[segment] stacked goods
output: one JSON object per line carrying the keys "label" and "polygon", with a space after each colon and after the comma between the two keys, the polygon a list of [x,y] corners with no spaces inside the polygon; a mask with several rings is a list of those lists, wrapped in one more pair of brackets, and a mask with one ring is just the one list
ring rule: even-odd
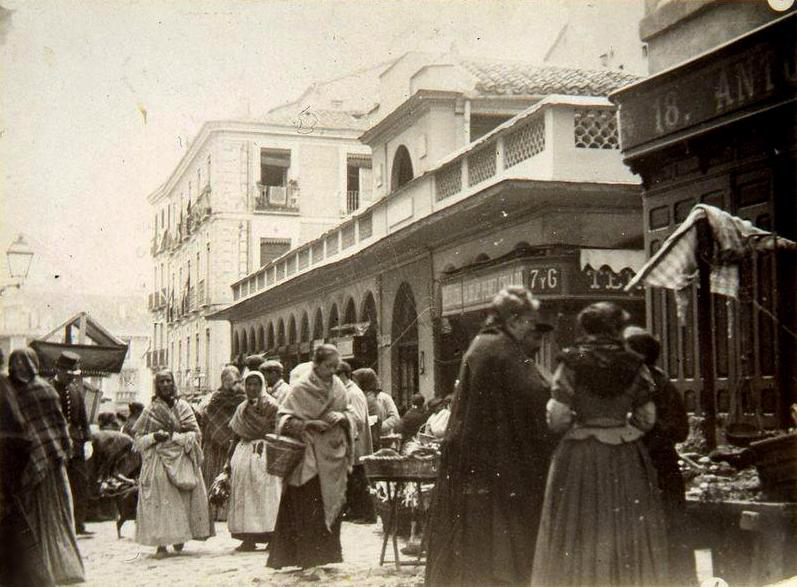
{"label": "stacked goods", "polygon": [[713,463],[709,457],[700,457],[697,461],[698,468],[696,469],[692,460],[690,465],[682,457],[682,472],[687,483],[687,498],[697,499],[701,501],[715,502],[730,501],[755,501],[761,499],[760,486],[758,475],[754,467],[747,467],[739,471],[726,462]]}

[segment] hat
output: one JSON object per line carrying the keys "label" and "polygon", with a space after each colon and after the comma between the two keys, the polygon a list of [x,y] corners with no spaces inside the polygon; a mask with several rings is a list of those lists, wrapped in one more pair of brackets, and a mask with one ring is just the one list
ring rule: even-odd
{"label": "hat", "polygon": [[256,370],[260,367],[264,360],[263,355],[251,355],[245,358],[245,363],[246,367],[250,370]]}
{"label": "hat", "polygon": [[55,364],[56,368],[63,369],[73,375],[80,375],[81,372],[80,367],[80,356],[72,352],[67,351],[63,351],[57,359]]}
{"label": "hat", "polygon": [[283,365],[279,361],[273,360],[265,360],[259,367],[260,372],[276,371],[280,373],[284,371]]}

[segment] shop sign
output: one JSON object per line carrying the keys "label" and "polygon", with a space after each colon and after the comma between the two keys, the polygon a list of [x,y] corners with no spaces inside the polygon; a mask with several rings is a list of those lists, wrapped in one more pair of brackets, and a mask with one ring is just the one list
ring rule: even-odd
{"label": "shop sign", "polygon": [[627,268],[618,273],[605,266],[597,270],[587,266],[579,274],[572,288],[572,294],[591,295],[631,297],[639,297],[644,289],[640,286],[636,287],[630,292],[625,292],[625,287],[635,275],[633,269]]}
{"label": "shop sign", "polygon": [[463,280],[462,287],[462,304],[463,308],[489,303],[496,294],[502,289],[510,285],[522,285],[523,281],[523,275],[521,270],[513,267],[496,273],[468,278]]}
{"label": "shop sign", "polygon": [[532,293],[540,295],[549,294],[557,294],[562,292],[562,276],[563,270],[560,265],[542,265],[538,266],[533,266],[528,268],[528,288]]}
{"label": "shop sign", "polygon": [[620,103],[622,147],[627,150],[646,142],[689,127],[693,127],[736,111],[752,111],[792,99],[797,85],[797,46],[794,35],[794,18],[790,17],[705,58],[699,64],[683,66],[662,80],[654,77],[634,88],[618,93],[616,101]]}
{"label": "shop sign", "polygon": [[335,341],[335,344],[339,352],[342,359],[354,358],[354,337],[347,337],[345,338],[340,338]]}

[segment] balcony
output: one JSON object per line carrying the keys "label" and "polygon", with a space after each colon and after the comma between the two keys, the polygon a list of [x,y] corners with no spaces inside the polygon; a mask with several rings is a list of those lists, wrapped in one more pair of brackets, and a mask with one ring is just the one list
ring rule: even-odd
{"label": "balcony", "polygon": [[269,186],[258,184],[254,200],[253,210],[256,212],[276,212],[299,213],[299,187],[294,185],[284,186]]}
{"label": "balcony", "polygon": [[[236,302],[283,283],[292,277],[285,274],[284,267],[297,265],[296,275],[356,254],[364,248],[430,215],[471,198],[482,198],[490,194],[490,188],[502,184],[534,183],[538,192],[533,199],[519,200],[518,206],[526,210],[531,206],[555,206],[578,191],[579,184],[639,185],[639,179],[626,168],[620,155],[615,108],[606,98],[550,96],[482,137],[439,161],[428,171],[388,194],[376,193],[372,204],[362,202],[371,195],[361,192],[347,192],[347,206],[352,216],[311,243],[306,243],[256,271],[268,275],[276,269],[275,280],[253,280],[255,272],[233,283],[233,298]],[[308,265],[301,256],[308,246],[313,252]],[[607,201],[615,202],[613,195],[607,194]],[[545,183],[551,186],[550,190],[542,190]]]}

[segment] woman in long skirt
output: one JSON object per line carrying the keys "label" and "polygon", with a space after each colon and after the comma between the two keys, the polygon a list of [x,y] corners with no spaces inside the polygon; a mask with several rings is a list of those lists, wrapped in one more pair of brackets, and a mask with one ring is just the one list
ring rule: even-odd
{"label": "woman in long skirt", "polygon": [[257,543],[269,543],[275,526],[282,490],[282,479],[268,473],[265,435],[274,432],[278,407],[276,401],[265,392],[265,379],[259,371],[250,371],[244,381],[247,399],[239,405],[229,425],[236,435],[228,467],[230,474],[231,488],[228,518],[228,527],[233,538],[243,541],[236,550],[243,551],[254,551]]}
{"label": "woman in long skirt", "polygon": [[665,525],[655,471],[642,440],[643,433],[655,424],[655,409],[651,400],[653,387],[649,372],[639,356],[626,350],[620,334],[628,315],[614,304],[602,302],[588,307],[579,314],[579,324],[585,335],[574,347],[565,351],[555,375],[548,410],[549,426],[565,434],[553,457],[549,472],[532,573],[532,585],[549,587],[568,586],[642,586],[667,584],[667,550]]}

